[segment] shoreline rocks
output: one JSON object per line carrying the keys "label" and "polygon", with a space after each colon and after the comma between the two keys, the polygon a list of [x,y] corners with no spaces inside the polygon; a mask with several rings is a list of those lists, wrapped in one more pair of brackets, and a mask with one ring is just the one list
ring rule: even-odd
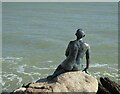
{"label": "shoreline rocks", "polygon": [[80,71],[76,71],[74,72],[67,72],[60,75],[53,79],[54,80],[49,81],[45,78],[46,79],[41,79],[35,82],[30,83],[26,85],[24,85],[20,88],[15,90],[13,93],[14,94],[33,94],[37,93],[44,94],[46,92],[48,94],[52,92],[52,94],[56,92],[59,92],[60,94],[64,93],[65,94],[69,92],[69,93],[72,92],[85,92],[81,94],[89,94],[90,92],[94,92],[94,94],[96,94],[98,90],[98,83],[97,79],[92,76]]}
{"label": "shoreline rocks", "polygon": [[120,85],[115,82],[111,80],[107,77],[100,77],[100,81],[98,85],[99,85],[98,91],[97,94],[120,94]]}

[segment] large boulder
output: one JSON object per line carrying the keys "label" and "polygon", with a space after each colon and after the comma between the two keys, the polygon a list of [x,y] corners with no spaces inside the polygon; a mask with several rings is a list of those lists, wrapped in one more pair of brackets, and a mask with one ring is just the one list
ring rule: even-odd
{"label": "large boulder", "polygon": [[[86,94],[90,92],[92,92],[96,93],[98,89],[98,83],[97,79],[92,76],[80,71],[77,71],[73,72],[67,72],[58,76],[51,81],[47,81],[46,77],[45,79],[41,79],[36,82],[29,83],[28,85],[24,85],[23,87],[18,89],[13,92],[13,94],[23,93],[32,94],[39,92],[61,92],[61,93],[64,92],[64,93],[65,94],[65,92],[85,92],[81,94],[85,94],[84,93]],[[43,93],[39,93],[41,94]]]}

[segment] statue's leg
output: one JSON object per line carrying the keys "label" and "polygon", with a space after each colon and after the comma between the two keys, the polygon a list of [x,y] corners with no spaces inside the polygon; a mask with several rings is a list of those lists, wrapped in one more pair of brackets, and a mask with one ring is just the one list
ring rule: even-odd
{"label": "statue's leg", "polygon": [[53,75],[48,76],[47,79],[50,80],[51,80],[61,74],[66,72],[61,65],[59,65],[53,74]]}
{"label": "statue's leg", "polygon": [[60,65],[59,65],[53,74],[55,76],[57,76],[65,72],[66,72],[62,66]]}

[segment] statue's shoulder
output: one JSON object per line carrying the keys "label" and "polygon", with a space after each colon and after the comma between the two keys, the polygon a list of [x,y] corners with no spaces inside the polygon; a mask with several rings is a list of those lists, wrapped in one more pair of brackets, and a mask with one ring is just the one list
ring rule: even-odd
{"label": "statue's shoulder", "polygon": [[77,45],[76,40],[74,40],[69,42],[69,46],[74,47],[72,46],[76,47],[76,43]]}
{"label": "statue's shoulder", "polygon": [[74,40],[72,41],[70,41],[69,44],[73,44],[77,42]]}
{"label": "statue's shoulder", "polygon": [[90,49],[90,45],[88,43],[84,43],[85,46],[89,49]]}

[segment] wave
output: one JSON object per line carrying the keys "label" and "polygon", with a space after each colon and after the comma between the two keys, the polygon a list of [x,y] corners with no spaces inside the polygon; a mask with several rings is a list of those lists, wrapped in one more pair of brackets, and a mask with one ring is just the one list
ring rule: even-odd
{"label": "wave", "polygon": [[101,64],[97,63],[95,64],[91,64],[90,67],[104,67],[109,65],[107,64]]}
{"label": "wave", "polygon": [[103,64],[97,63],[95,64],[91,64],[90,67],[93,68],[105,68],[109,69],[113,71],[119,71],[118,66],[118,64]]}
{"label": "wave", "polygon": [[20,65],[20,66],[16,68],[17,72],[23,73],[25,69],[25,68],[27,65],[25,63],[24,65]]}
{"label": "wave", "polygon": [[3,57],[1,58],[0,59],[0,60],[5,61],[10,61],[14,60],[21,61],[23,60],[23,57]]}

